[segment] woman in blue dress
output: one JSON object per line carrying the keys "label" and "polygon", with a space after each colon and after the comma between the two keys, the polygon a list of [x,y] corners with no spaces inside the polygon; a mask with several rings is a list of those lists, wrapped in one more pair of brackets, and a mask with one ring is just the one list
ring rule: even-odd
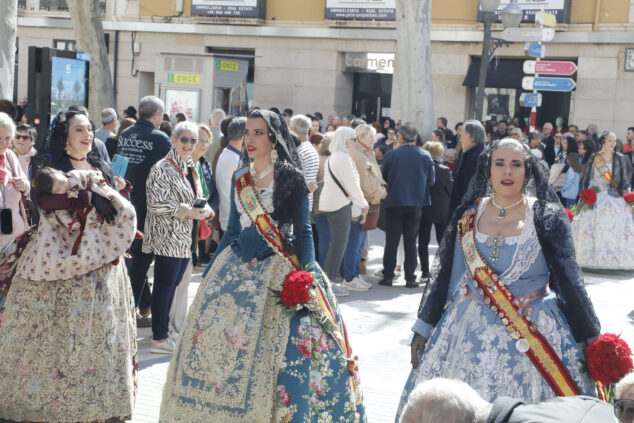
{"label": "woman in blue dress", "polygon": [[507,396],[534,403],[559,395],[594,394],[594,383],[582,370],[583,344],[600,333],[599,323],[587,294],[576,261],[569,220],[552,189],[548,185],[546,171],[531,154],[527,147],[514,140],[506,139],[495,143],[479,157],[477,173],[448,227],[437,254],[434,283],[423,298],[416,323],[413,328],[412,355],[413,369],[406,383],[399,408],[399,415],[416,383],[438,377],[462,380],[470,385],[486,400],[491,401],[500,396]]}
{"label": "woman in blue dress", "polygon": [[[336,301],[329,284],[315,263],[306,187],[300,168],[295,147],[283,118],[272,112],[257,109],[248,115],[241,165],[232,182],[232,202],[228,227],[194,300],[174,352],[163,394],[160,422],[218,422],[366,422],[356,368]],[[313,273],[316,290],[323,294],[321,305],[328,313],[315,314],[304,309],[297,312],[281,303],[276,292],[281,291],[287,274],[296,269],[306,269]]]}

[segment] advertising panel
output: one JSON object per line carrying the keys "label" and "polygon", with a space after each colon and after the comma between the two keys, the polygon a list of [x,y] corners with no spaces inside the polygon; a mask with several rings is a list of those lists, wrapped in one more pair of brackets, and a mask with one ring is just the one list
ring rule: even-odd
{"label": "advertising panel", "polygon": [[165,98],[166,112],[172,120],[178,112],[186,115],[188,121],[198,121],[199,113],[199,90],[187,90],[165,89]]}
{"label": "advertising panel", "polygon": [[[87,106],[87,80],[86,80],[88,61],[84,60],[53,56],[51,68],[51,118],[61,111],[65,110],[70,106],[76,104]],[[83,57],[78,54],[77,57]]]}
{"label": "advertising panel", "polygon": [[326,0],[325,18],[336,20],[385,20],[383,21],[395,20],[396,14],[396,9],[395,0]]}
{"label": "advertising panel", "polygon": [[265,18],[265,1],[261,0],[192,0],[191,11],[191,15],[196,15],[220,17]]}
{"label": "advertising panel", "polygon": [[[567,0],[517,0],[516,2],[517,6],[521,8],[524,14],[523,17],[522,22],[535,22],[535,15],[543,10],[544,12],[552,14],[556,16],[557,22],[565,22],[569,11],[566,7]],[[511,3],[511,0],[501,0],[500,4],[496,12],[498,20],[499,21],[503,9]],[[478,19],[482,19],[480,10],[478,14]]]}

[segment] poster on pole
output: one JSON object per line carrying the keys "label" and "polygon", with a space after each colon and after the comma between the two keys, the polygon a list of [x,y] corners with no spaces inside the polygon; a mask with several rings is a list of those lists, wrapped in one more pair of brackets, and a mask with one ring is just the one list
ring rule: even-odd
{"label": "poster on pole", "polygon": [[326,0],[325,19],[342,20],[377,20],[386,21],[395,20],[396,16],[396,7],[395,0]]}
{"label": "poster on pole", "polygon": [[266,0],[192,0],[191,9],[191,15],[196,16],[231,17],[240,18],[265,18]]}
{"label": "poster on pole", "polygon": [[[570,14],[569,0],[517,0],[516,3],[518,7],[522,9],[523,13],[522,22],[529,23],[534,23],[536,15],[544,10],[544,12],[555,15],[557,22],[566,22]],[[511,0],[501,0],[498,8],[496,12],[498,22],[499,22],[503,9],[511,3]],[[478,19],[482,20],[482,13],[479,8],[478,15]]]}
{"label": "poster on pole", "polygon": [[199,115],[199,90],[188,90],[166,89],[165,92],[165,111],[173,121],[177,113],[182,113],[186,116],[188,121],[198,121]]}

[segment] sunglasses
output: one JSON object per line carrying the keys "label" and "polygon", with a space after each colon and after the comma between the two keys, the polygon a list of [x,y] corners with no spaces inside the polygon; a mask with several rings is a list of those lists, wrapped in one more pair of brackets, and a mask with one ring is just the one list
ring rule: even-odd
{"label": "sunglasses", "polygon": [[20,139],[29,140],[33,139],[30,136],[26,135],[19,135],[19,134],[14,137],[18,140]]}
{"label": "sunglasses", "polygon": [[634,422],[634,400],[628,399],[619,399],[614,402],[614,411],[615,415],[619,420],[619,422]]}
{"label": "sunglasses", "polygon": [[188,142],[192,144],[193,145],[197,143],[198,139],[196,138],[189,138],[184,136],[180,138],[179,137],[180,142],[184,144],[188,143]]}

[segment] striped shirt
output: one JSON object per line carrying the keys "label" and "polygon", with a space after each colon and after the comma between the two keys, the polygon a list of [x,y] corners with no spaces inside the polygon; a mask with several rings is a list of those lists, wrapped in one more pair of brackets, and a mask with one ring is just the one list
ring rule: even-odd
{"label": "striped shirt", "polygon": [[[316,182],[319,168],[319,156],[316,150],[309,141],[303,141],[297,149],[297,151],[302,167],[303,174],[307,185],[310,181]],[[309,201],[309,210],[312,211],[313,203],[313,194],[309,193],[308,197]]]}

